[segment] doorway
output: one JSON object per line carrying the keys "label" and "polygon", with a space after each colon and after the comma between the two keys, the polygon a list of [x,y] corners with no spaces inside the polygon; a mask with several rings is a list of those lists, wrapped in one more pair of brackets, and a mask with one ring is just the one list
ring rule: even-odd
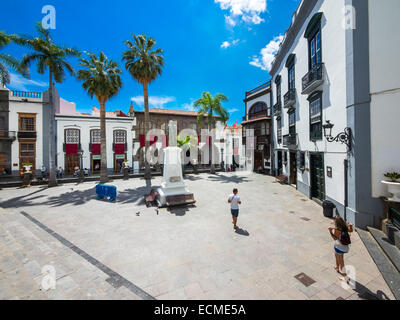
{"label": "doorway", "polygon": [[114,158],[114,169],[115,173],[121,173],[122,166],[125,160],[126,160],[126,156],[125,154],[123,155],[118,154],[117,156],[115,153]]}
{"label": "doorway", "polygon": [[282,158],[282,151],[278,151],[277,154],[277,170],[278,170],[277,174],[278,176],[282,174],[283,173]]}
{"label": "doorway", "polygon": [[293,185],[297,185],[297,164],[296,153],[294,152],[290,152],[290,184]]}
{"label": "doorway", "polygon": [[316,154],[311,154],[310,159],[310,163],[311,185],[311,197],[323,201],[325,200],[325,182],[324,163],[323,154],[318,153]]}
{"label": "doorway", "polygon": [[99,155],[92,155],[91,164],[91,170],[93,174],[98,174],[100,172],[101,164],[101,156]]}
{"label": "doorway", "polygon": [[68,154],[70,155],[65,155],[65,170],[66,174],[73,174],[75,171],[75,169],[80,167],[80,160],[78,155],[76,154]]}
{"label": "doorway", "polygon": [[254,153],[254,171],[258,172],[259,170],[263,168],[262,163],[263,160],[262,153],[261,151],[255,150]]}

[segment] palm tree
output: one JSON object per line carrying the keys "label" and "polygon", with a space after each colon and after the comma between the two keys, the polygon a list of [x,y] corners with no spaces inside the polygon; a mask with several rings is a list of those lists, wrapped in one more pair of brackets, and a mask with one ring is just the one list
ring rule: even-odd
{"label": "palm tree", "polygon": [[105,105],[108,100],[117,94],[122,86],[121,76],[120,78],[121,71],[119,68],[117,63],[107,58],[107,56],[101,51],[98,57],[95,54],[87,53],[89,59],[80,59],[80,66],[85,68],[78,71],[78,79],[83,81],[82,88],[87,91],[91,98],[96,97],[100,105],[100,123],[101,145],[101,157],[100,180],[101,184],[108,182],[107,169],[106,131],[106,113]]}
{"label": "palm tree", "polygon": [[[147,38],[146,35],[139,35],[137,36],[132,34],[134,40],[134,44],[129,40],[124,41],[124,42],[128,48],[122,55],[125,62],[125,67],[129,72],[131,74],[132,78],[139,82],[143,87],[144,104],[145,114],[145,137],[149,129],[150,118],[149,117],[148,94],[148,85],[158,77],[162,72],[162,68],[164,65],[164,60],[162,54],[163,53],[162,49],[154,49],[156,42],[153,38]],[[151,179],[151,175],[149,162],[145,159],[145,179]],[[149,141],[145,138],[145,155],[149,147]]]}
{"label": "palm tree", "polygon": [[75,74],[72,65],[65,59],[69,57],[80,56],[80,52],[75,49],[62,46],[56,45],[51,38],[49,30],[43,28],[42,24],[39,21],[36,28],[39,36],[34,38],[24,37],[14,35],[10,38],[16,43],[32,50],[33,52],[25,55],[22,60],[22,67],[29,67],[32,63],[36,63],[38,74],[44,74],[48,69],[49,75],[49,117],[50,121],[49,126],[49,164],[50,168],[49,177],[49,187],[57,186],[55,160],[55,104],[53,100],[55,87],[54,86],[53,78],[57,83],[61,83],[65,78],[65,70],[71,75]]}
{"label": "palm tree", "polygon": [[[4,53],[0,53],[0,83],[3,87],[10,82],[10,74],[6,67],[7,66],[25,77],[29,77],[29,70],[21,65],[20,61],[8,54]],[[11,42],[11,37],[4,32],[0,31],[0,49],[1,49]]]}
{"label": "palm tree", "polygon": [[[229,114],[227,110],[222,106],[221,101],[228,101],[228,99],[225,95],[221,94],[216,94],[214,98],[209,92],[203,92],[202,97],[195,101],[193,106],[198,107],[199,112],[198,115],[198,125],[201,129],[203,119],[206,114],[208,120],[207,123],[209,132],[215,127],[215,119],[214,114],[218,115],[222,120],[225,124],[229,118]],[[210,143],[210,148],[211,166],[210,171],[213,175],[215,172],[215,166],[213,160],[213,147]]]}

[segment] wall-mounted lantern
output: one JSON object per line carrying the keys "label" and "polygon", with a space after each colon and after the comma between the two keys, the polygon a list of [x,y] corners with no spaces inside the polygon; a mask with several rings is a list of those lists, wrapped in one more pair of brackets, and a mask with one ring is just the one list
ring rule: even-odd
{"label": "wall-mounted lantern", "polygon": [[322,126],[324,130],[324,135],[328,142],[340,142],[346,144],[348,148],[348,151],[351,151],[352,147],[352,133],[351,128],[347,127],[345,128],[343,132],[340,133],[335,137],[332,136],[332,129],[334,126],[334,124],[331,124],[329,120],[326,120],[326,124]]}

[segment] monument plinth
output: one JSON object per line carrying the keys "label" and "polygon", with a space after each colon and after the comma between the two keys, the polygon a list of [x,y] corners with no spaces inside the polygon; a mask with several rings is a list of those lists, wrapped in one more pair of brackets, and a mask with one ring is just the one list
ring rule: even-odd
{"label": "monument plinth", "polygon": [[166,206],[170,206],[187,204],[191,204],[195,203],[194,196],[186,187],[183,177],[182,168],[182,149],[177,146],[177,130],[175,121],[169,121],[169,147],[165,148],[163,152],[163,163],[164,167],[161,187],[156,189],[157,195],[158,207]]}

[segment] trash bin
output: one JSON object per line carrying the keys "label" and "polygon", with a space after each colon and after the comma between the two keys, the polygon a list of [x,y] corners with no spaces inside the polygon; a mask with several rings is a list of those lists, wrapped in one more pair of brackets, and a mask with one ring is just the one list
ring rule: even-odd
{"label": "trash bin", "polygon": [[336,207],[334,203],[328,200],[325,200],[322,205],[323,209],[323,214],[325,217],[332,218],[333,216],[333,209]]}

